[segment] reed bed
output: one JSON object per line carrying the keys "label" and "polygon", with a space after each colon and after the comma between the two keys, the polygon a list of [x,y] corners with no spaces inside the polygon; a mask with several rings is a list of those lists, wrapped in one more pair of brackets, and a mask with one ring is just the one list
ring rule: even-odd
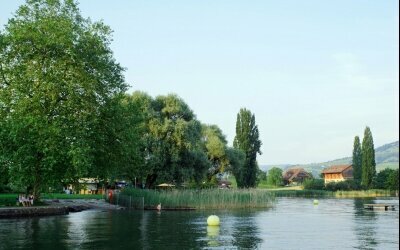
{"label": "reed bed", "polygon": [[373,189],[373,190],[352,191],[337,191],[334,193],[336,198],[359,198],[378,197],[385,197],[396,196],[396,192],[395,191],[385,190],[377,190]]}
{"label": "reed bed", "polygon": [[398,196],[395,191],[385,190],[377,190],[366,190],[344,191],[338,191],[332,192],[334,191],[320,190],[268,190],[272,193],[277,197],[294,197],[317,198],[357,198],[380,197],[389,197]]}
{"label": "reed bed", "polygon": [[325,197],[334,197],[334,192],[322,190],[270,190],[268,191],[272,193],[277,197],[302,197],[306,198]]}
{"label": "reed bed", "polygon": [[173,190],[163,191],[151,190],[131,189],[127,189],[122,192],[122,195],[126,195],[134,197],[143,197],[145,207],[154,207],[161,203],[163,208],[185,208],[208,209],[225,209],[248,208],[262,208],[271,207],[275,199],[273,194],[264,190],[250,189],[233,189],[229,190],[223,189],[186,190]]}

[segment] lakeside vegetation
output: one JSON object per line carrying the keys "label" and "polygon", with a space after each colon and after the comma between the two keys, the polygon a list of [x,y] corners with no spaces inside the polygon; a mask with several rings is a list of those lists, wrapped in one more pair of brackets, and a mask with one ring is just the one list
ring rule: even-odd
{"label": "lakeside vegetation", "polygon": [[338,191],[316,190],[303,190],[287,189],[289,190],[281,189],[271,189],[267,191],[272,193],[277,197],[293,197],[316,198],[358,198],[381,197],[393,197],[397,194],[395,191],[375,189],[371,190],[344,191]]}
{"label": "lakeside vegetation", "polygon": [[[122,191],[119,200],[119,204],[124,203],[129,205],[129,197],[132,197],[135,204],[130,206],[141,209],[143,207],[156,207],[160,202],[164,208],[185,208],[189,207],[199,209],[227,209],[250,208],[262,208],[271,207],[277,197],[292,197],[315,198],[359,198],[382,197],[398,197],[398,192],[380,189],[348,191],[306,190],[299,186],[292,187],[275,187],[251,189],[205,189],[201,190],[189,189],[154,190],[148,189],[137,189],[129,188]],[[103,199],[105,195],[88,195],[56,193],[50,193],[48,194],[42,194],[42,199]],[[0,194],[0,207],[9,206],[15,206],[17,194]],[[42,202],[37,204],[43,205]]]}
{"label": "lakeside vegetation", "polygon": [[255,208],[264,208],[271,207],[274,203],[277,197],[292,197],[315,198],[359,198],[382,197],[391,197],[396,196],[396,192],[387,190],[344,191],[308,190],[299,189],[302,187],[291,187],[287,188],[265,189],[205,189],[201,190],[183,189],[159,190],[137,189],[126,189],[118,195],[114,197],[112,203],[140,209],[145,208],[155,209],[158,204],[162,204],[162,208],[179,209],[191,208],[200,209],[232,209]]}
{"label": "lakeside vegetation", "polygon": [[256,189],[233,189],[229,190],[223,189],[214,189],[192,190],[191,189],[163,191],[136,189],[126,189],[120,194],[135,197],[144,197],[144,207],[155,207],[161,203],[162,207],[171,208],[178,208],[189,207],[199,209],[226,209],[249,208],[262,208],[271,207],[276,197],[271,193],[264,190]]}

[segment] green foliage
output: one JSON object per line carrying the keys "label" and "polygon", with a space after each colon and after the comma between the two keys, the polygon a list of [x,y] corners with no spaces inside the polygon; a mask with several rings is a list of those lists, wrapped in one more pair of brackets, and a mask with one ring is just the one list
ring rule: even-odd
{"label": "green foliage", "polygon": [[269,191],[274,194],[277,197],[304,197],[308,198],[315,197],[322,197],[320,198],[327,197],[332,197],[334,196],[334,192],[322,190],[278,190],[274,191],[274,190]]}
{"label": "green foliage", "polygon": [[353,174],[354,180],[359,183],[361,183],[362,171],[362,151],[359,137],[357,135],[354,139],[353,152],[352,158]]}
{"label": "green foliage", "polygon": [[237,185],[237,187],[244,187],[245,185],[245,175],[244,177],[245,169],[245,161],[246,157],[245,153],[238,149],[232,148],[228,148],[226,151],[228,159],[229,159],[230,168],[235,178]]}
{"label": "green foliage", "polygon": [[272,167],[268,172],[267,178],[267,182],[269,185],[278,186],[283,186],[283,178],[282,173],[283,173],[282,169],[276,167]]}
{"label": "green foliage", "polygon": [[202,125],[202,136],[205,148],[205,151],[211,164],[207,174],[209,179],[216,174],[225,171],[229,164],[229,162],[226,151],[227,149],[227,142],[225,137],[219,127],[215,125]]}
{"label": "green foliage", "polygon": [[16,206],[17,204],[17,200],[18,194],[0,194],[0,207],[7,206]]}
{"label": "green foliage", "polygon": [[309,178],[307,179],[305,179],[302,184],[303,184],[304,189],[309,190],[324,190],[325,188],[324,180],[323,179],[319,179]]}
{"label": "green foliage", "polygon": [[388,168],[379,172],[373,179],[373,187],[376,189],[389,189],[389,187],[388,182],[389,178],[395,170],[389,169]]}
{"label": "green foliage", "polygon": [[397,169],[390,173],[390,174],[387,179],[385,185],[386,183],[386,188],[387,188],[391,190],[399,190],[399,169]]}
{"label": "green foliage", "polygon": [[[29,1],[20,7],[13,18],[9,20],[1,35],[0,48],[0,154],[9,167],[10,180],[14,186],[30,189],[39,197],[40,190],[57,182],[74,180],[89,173],[93,169],[95,156],[93,150],[97,150],[96,141],[105,142],[101,137],[111,138],[113,129],[104,128],[100,118],[109,111],[116,94],[125,92],[126,87],[122,73],[123,69],[115,60],[109,47],[111,31],[109,27],[100,22],[93,23],[80,15],[76,4],[72,1],[48,0]],[[112,150],[111,146],[107,149]]]}
{"label": "green foliage", "polygon": [[[124,95],[109,113],[107,116],[102,119],[105,127],[109,127],[113,129],[112,137],[103,137],[104,141],[98,144],[104,146],[95,151],[97,152],[96,159],[98,160],[95,165],[103,173],[116,178],[127,179],[134,183],[135,181],[135,177],[139,177],[140,170],[144,163],[144,157],[142,153],[143,144],[142,137],[145,131],[143,124],[145,119],[143,113],[139,111],[141,108],[131,95]],[[90,176],[97,176],[100,174],[93,174]]]}
{"label": "green foliage", "polygon": [[239,112],[237,116],[236,129],[236,135],[234,139],[234,148],[242,151],[245,155],[245,159],[244,168],[238,170],[236,180],[241,179],[242,181],[238,182],[238,187],[242,188],[255,187],[257,184],[257,175],[258,167],[256,158],[257,154],[261,154],[260,148],[262,143],[259,139],[259,134],[258,127],[255,122],[255,116],[248,109],[242,108]]}
{"label": "green foliage", "polygon": [[267,174],[266,172],[261,170],[262,169],[258,169],[257,174],[257,183],[260,183],[262,181],[266,181],[267,179]]}
{"label": "green foliage", "polygon": [[[202,127],[200,123],[196,118],[193,112],[189,107],[182,99],[175,95],[159,96],[154,99],[142,92],[135,92],[132,96],[133,102],[143,114],[140,124],[141,130],[141,138],[138,139],[139,143],[138,156],[132,165],[132,172],[131,176],[137,176],[145,182],[147,187],[153,187],[157,182],[182,183],[188,179],[192,179],[198,183],[202,180],[206,172],[210,167],[205,144],[202,138]],[[214,161],[220,152],[213,151],[215,154]]]}
{"label": "green foliage", "polygon": [[375,160],[375,152],[372,134],[369,127],[366,127],[364,132],[364,136],[362,144],[362,177],[361,182],[362,186],[368,189],[372,187],[372,181],[376,173],[376,168],[375,170],[376,165]]}
{"label": "green foliage", "polygon": [[356,190],[360,190],[361,188],[360,184],[353,180],[344,180],[346,181],[335,182],[331,182],[325,185],[325,190],[330,191],[347,191]]}
{"label": "green foliage", "polygon": [[251,189],[233,189],[229,190],[223,189],[184,190],[174,190],[167,192],[151,190],[131,189],[123,190],[123,195],[127,195],[135,197],[144,197],[145,207],[156,207],[160,202],[164,208],[168,207],[172,208],[181,207],[191,207],[199,209],[221,209],[244,208],[261,208],[270,207],[274,201],[274,195],[263,190]]}

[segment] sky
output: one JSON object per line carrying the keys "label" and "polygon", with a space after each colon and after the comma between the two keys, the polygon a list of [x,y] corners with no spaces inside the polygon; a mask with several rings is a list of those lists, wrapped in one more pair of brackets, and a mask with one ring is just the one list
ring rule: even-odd
{"label": "sky", "polygon": [[[399,2],[395,0],[342,0],[332,1],[310,0],[257,1],[213,0],[192,1],[184,0],[153,1],[123,0],[79,0],[79,7],[83,16],[95,21],[102,20],[114,30],[111,47],[118,62],[125,68],[126,81],[130,84],[129,93],[137,90],[144,91],[153,96],[176,93],[188,104],[202,123],[219,125],[231,146],[235,135],[236,118],[240,108],[246,108],[254,113],[260,134],[262,155],[257,158],[260,165],[286,164],[301,164],[327,161],[352,155],[354,136],[362,138],[366,125],[371,128],[376,147],[399,139]],[[2,31],[7,21],[24,1],[16,0],[0,0],[0,26]]]}

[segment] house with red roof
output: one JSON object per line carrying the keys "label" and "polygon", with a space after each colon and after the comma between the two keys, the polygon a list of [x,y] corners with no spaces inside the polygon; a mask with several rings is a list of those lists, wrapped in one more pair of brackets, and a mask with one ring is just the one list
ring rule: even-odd
{"label": "house with red roof", "polygon": [[332,182],[338,182],[353,179],[353,168],[351,164],[347,164],[345,165],[336,165],[325,168],[321,173],[323,174],[325,184]]}
{"label": "house with red roof", "polygon": [[305,179],[313,177],[311,176],[312,175],[303,169],[305,168],[296,167],[288,169],[283,173],[283,180],[285,185],[302,183]]}

